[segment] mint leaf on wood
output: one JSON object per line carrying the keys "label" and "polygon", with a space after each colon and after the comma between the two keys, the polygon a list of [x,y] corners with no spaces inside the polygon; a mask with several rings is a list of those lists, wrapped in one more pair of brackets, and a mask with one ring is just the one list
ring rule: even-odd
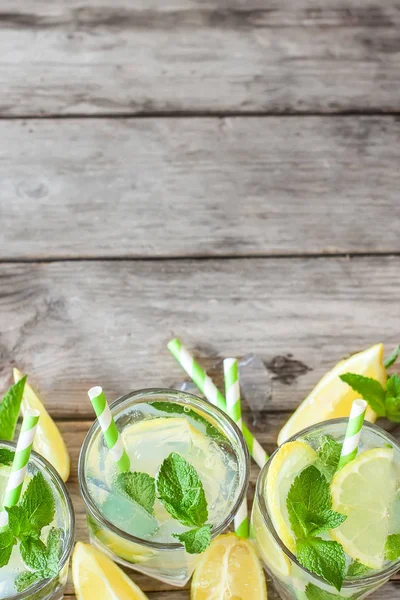
{"label": "mint leaf on wood", "polygon": [[208,514],[207,501],[202,483],[194,467],[180,455],[176,453],[171,453],[163,462],[159,470],[156,482],[157,496],[171,516],[179,521],[184,525],[190,527],[200,527],[204,525],[208,518]]}
{"label": "mint leaf on wood", "polygon": [[12,465],[12,464],[14,457],[14,452],[5,448],[0,448],[0,465],[8,466]]}
{"label": "mint leaf on wood", "polygon": [[122,493],[143,507],[149,514],[154,514],[154,505],[156,496],[155,483],[155,479],[146,473],[138,472],[126,472],[118,475],[115,481],[115,487]]}
{"label": "mint leaf on wood", "polygon": [[15,580],[15,586],[18,593],[22,592],[31,586],[41,578],[39,573],[27,571],[20,574]]}
{"label": "mint leaf on wood", "polygon": [[368,567],[360,562],[356,560],[353,560],[350,564],[348,568],[347,575],[347,577],[359,577],[364,575],[372,570]]}
{"label": "mint leaf on wood", "polygon": [[323,435],[319,439],[319,446],[317,450],[318,458],[317,462],[315,466],[324,474],[328,481],[332,479],[337,470],[340,459],[342,444],[338,443],[331,436]]}
{"label": "mint leaf on wood", "polygon": [[26,375],[21,380],[9,388],[2,401],[0,404],[0,439],[10,441],[13,439],[17,423],[26,380]]}
{"label": "mint leaf on wood", "polygon": [[330,584],[340,591],[346,574],[346,561],[344,551],[341,545],[334,541],[329,541],[316,537],[311,537],[303,539],[297,540],[296,547],[296,555],[301,565],[313,573],[317,574]]}
{"label": "mint leaf on wood", "polygon": [[400,534],[393,534],[388,536],[385,547],[385,555],[388,560],[393,561],[397,560],[400,556]]}
{"label": "mint leaf on wood", "polygon": [[400,352],[400,344],[396,346],[396,347],[390,355],[384,362],[384,365],[387,370],[390,366],[391,366],[396,362]]}
{"label": "mint leaf on wood", "polygon": [[211,537],[212,525],[207,524],[200,528],[191,530],[180,534],[171,534],[176,538],[185,546],[186,551],[190,554],[199,554],[205,551],[211,542]]}
{"label": "mint leaf on wood", "polygon": [[400,422],[400,378],[397,374],[393,374],[387,381],[385,404],[386,408],[386,415],[388,419],[394,422]]}
{"label": "mint leaf on wood", "polygon": [[[306,588],[305,593],[308,600],[344,600],[344,597],[340,595],[330,593],[325,590],[318,587],[311,583],[309,583]],[[349,597],[347,600],[351,600]]]}
{"label": "mint leaf on wood", "polygon": [[38,472],[31,480],[21,500],[20,505],[26,512],[31,525],[39,534],[42,528],[48,525],[53,521],[55,513],[55,501],[50,487],[41,472]]}
{"label": "mint leaf on wood", "polygon": [[365,400],[366,400],[372,409],[378,416],[382,417],[386,416],[385,401],[385,391],[381,384],[377,380],[360,375],[351,373],[347,373],[340,376],[341,380],[346,383],[359,394]]}
{"label": "mint leaf on wood", "polygon": [[9,528],[5,528],[0,534],[0,568],[8,564],[12,553],[13,547],[16,541],[14,536]]}

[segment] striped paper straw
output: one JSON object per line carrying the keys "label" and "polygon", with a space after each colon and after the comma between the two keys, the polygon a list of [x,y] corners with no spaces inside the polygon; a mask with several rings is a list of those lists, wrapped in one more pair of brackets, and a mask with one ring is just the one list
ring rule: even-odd
{"label": "striped paper straw", "polygon": [[[193,357],[176,337],[168,343],[168,348],[182,368],[185,370],[188,375],[210,403],[226,411],[226,403],[225,398],[205,372],[195,360]],[[249,449],[250,454],[259,467],[263,468],[268,459],[268,455],[243,422],[242,426],[243,434]]]}
{"label": "striped paper straw", "polygon": [[[17,505],[20,499],[35,436],[40,415],[39,411],[34,409],[30,409],[25,412],[20,433],[17,444],[10,475],[5,491],[3,503],[4,508],[9,508]],[[8,515],[6,511],[1,513],[0,518],[0,528],[8,523]]]}
{"label": "striped paper straw", "polygon": [[117,466],[120,472],[125,472],[130,470],[130,460],[123,443],[107,402],[103,389],[99,386],[95,386],[88,391],[88,395],[91,401],[97,417],[100,426],[103,432],[106,443]]}
{"label": "striped paper straw", "polygon": [[359,399],[353,402],[344,440],[341,453],[338,469],[340,469],[354,459],[357,455],[359,443],[367,406],[367,402],[363,400]]}
{"label": "striped paper straw", "polygon": [[[238,363],[237,359],[231,358],[224,359],[225,392],[227,408],[227,413],[242,432],[242,419]],[[245,497],[234,519],[235,531],[238,536],[247,539],[249,532],[248,507],[247,502],[247,498]]]}

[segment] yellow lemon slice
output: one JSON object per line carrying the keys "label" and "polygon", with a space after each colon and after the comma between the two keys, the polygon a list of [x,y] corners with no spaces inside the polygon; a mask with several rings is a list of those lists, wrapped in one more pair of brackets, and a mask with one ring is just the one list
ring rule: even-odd
{"label": "yellow lemon slice", "polygon": [[389,522],[396,491],[396,480],[393,463],[393,450],[388,448],[377,448],[360,453],[356,458],[345,466],[336,474],[331,483],[332,509],[348,516],[342,525],[330,532],[333,539],[340,543],[350,557],[373,569],[378,569],[382,567],[384,562],[384,549],[389,530]]}
{"label": "yellow lemon slice", "polygon": [[74,587],[77,600],[148,600],[147,596],[143,593],[137,585],[114,563],[105,555],[98,550],[87,544],[78,541],[75,547],[72,560],[72,571]]}
{"label": "yellow lemon slice", "polygon": [[293,441],[285,444],[277,451],[270,464],[267,476],[265,493],[267,503],[272,521],[276,531],[282,541],[291,552],[295,553],[296,545],[295,539],[290,526],[289,517],[286,502],[287,496],[291,486],[296,476],[307,467],[316,461],[317,455],[315,451],[306,442],[300,441]]}
{"label": "yellow lemon slice", "polygon": [[264,563],[273,573],[277,573],[283,577],[288,577],[291,573],[291,563],[284,553],[278,545],[264,522],[257,501],[253,506],[252,521],[250,531],[250,536],[254,543],[258,553]]}
{"label": "yellow lemon slice", "polygon": [[252,600],[267,600],[266,582],[261,564],[251,543],[232,534],[222,535],[215,539],[203,555],[194,573],[191,590],[191,600],[237,600],[241,599]]}
{"label": "yellow lemon slice", "polygon": [[[67,482],[70,472],[70,458],[65,443],[57,426],[46,410],[41,401],[29,383],[25,383],[24,392],[22,402],[22,410],[23,414],[29,409],[37,409],[40,413],[40,417],[33,445],[33,449],[47,459],[57,471],[63,480]],[[17,382],[22,378],[22,373],[14,367],[13,371],[14,381]]]}
{"label": "yellow lemon slice", "polygon": [[[359,398],[359,394],[340,379],[340,375],[349,372],[376,379],[385,387],[387,377],[385,368],[383,364],[383,344],[377,344],[366,350],[353,355],[349,358],[340,362],[322,378],[306,399],[299,406],[281,430],[278,437],[278,445],[282,444],[288,439],[303,429],[316,423],[335,418],[345,417],[349,415],[352,403],[355,399]],[[375,422],[377,416],[368,406],[366,415],[366,419],[371,422]]]}
{"label": "yellow lemon slice", "polygon": [[155,552],[148,548],[122,538],[112,532],[105,530],[99,530],[95,534],[99,541],[107,548],[116,555],[130,563],[144,563],[151,559],[155,554]]}

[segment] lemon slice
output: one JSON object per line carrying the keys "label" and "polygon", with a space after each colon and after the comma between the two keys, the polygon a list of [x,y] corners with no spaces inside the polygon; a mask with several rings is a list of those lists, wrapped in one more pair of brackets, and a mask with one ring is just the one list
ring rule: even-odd
{"label": "lemon slice", "polygon": [[[33,445],[33,449],[47,459],[57,471],[63,480],[67,482],[70,472],[70,458],[64,441],[58,428],[46,410],[41,401],[29,383],[25,383],[24,392],[22,402],[22,410],[23,414],[29,409],[37,409],[40,413],[40,417]],[[13,371],[14,381],[17,382],[22,378],[22,373],[14,367]]]}
{"label": "lemon slice", "polygon": [[72,560],[72,569],[73,581],[77,600],[92,600],[96,598],[100,600],[148,600],[147,596],[143,593],[137,585],[114,563],[106,556],[98,550],[87,544],[78,541],[75,547]]}
{"label": "lemon slice", "polygon": [[393,450],[386,448],[376,448],[362,453],[340,470],[335,476],[331,484],[331,491],[334,510],[347,516],[346,521],[339,527],[330,532],[333,539],[340,543],[347,554],[352,558],[373,569],[378,569],[383,566],[384,558],[384,547],[389,531],[389,519],[396,492],[396,481],[393,462]]}
{"label": "lemon slice", "polygon": [[124,539],[112,532],[105,530],[100,530],[94,534],[101,544],[102,544],[111,552],[130,563],[136,564],[137,563],[143,563],[148,561],[155,555],[154,551],[146,547]]}
{"label": "lemon slice", "polygon": [[[355,399],[359,398],[359,394],[341,380],[339,376],[345,373],[350,372],[376,379],[385,387],[387,377],[385,368],[383,364],[383,344],[377,344],[366,350],[353,355],[349,358],[340,362],[323,377],[305,400],[300,405],[281,430],[278,436],[278,446],[303,429],[316,423],[335,418],[345,417],[349,415],[352,403]],[[371,422],[375,422],[377,416],[368,406],[366,415],[366,419]]]}
{"label": "lemon slice", "polygon": [[290,488],[296,476],[308,466],[315,462],[317,458],[317,453],[305,442],[299,441],[285,443],[277,452],[273,458],[269,467],[266,482],[266,499],[271,518],[276,531],[282,541],[291,552],[295,553],[296,545],[295,539],[290,526],[289,517],[286,503],[286,499]]}
{"label": "lemon slice", "polygon": [[283,577],[288,577],[291,573],[291,563],[284,553],[278,545],[264,522],[257,502],[253,504],[252,521],[250,529],[250,535],[259,555],[265,564],[272,572],[277,573]]}
{"label": "lemon slice", "polygon": [[256,600],[267,600],[267,592],[265,578],[261,564],[251,543],[232,534],[222,535],[215,539],[203,555],[194,573],[191,590],[191,600],[237,600],[241,599]]}

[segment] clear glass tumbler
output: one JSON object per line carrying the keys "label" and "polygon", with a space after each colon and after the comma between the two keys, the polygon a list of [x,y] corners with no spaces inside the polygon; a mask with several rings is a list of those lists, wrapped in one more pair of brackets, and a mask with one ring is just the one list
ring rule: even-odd
{"label": "clear glass tumbler", "polygon": [[[36,452],[31,453],[23,490],[24,492],[31,478],[39,472],[44,476],[52,491],[55,501],[55,517],[51,525],[43,529],[44,533],[52,527],[60,528],[62,532],[61,541],[61,555],[58,576],[38,581],[22,592],[14,594],[15,587],[14,582],[16,577],[27,570],[21,558],[19,547],[15,546],[8,564],[0,569],[0,599],[15,600],[61,600],[64,596],[64,590],[67,579],[69,562],[75,539],[75,517],[72,503],[68,492],[63,481],[50,463]],[[2,465],[0,469],[0,490],[4,491],[6,482],[11,472],[11,467]],[[15,451],[16,443],[0,441],[0,449]]]}
{"label": "clear glass tumbler", "polygon": [[[280,539],[273,523],[266,498],[266,489],[268,473],[270,466],[278,448],[268,461],[258,478],[251,522],[251,535],[266,570],[271,577],[275,587],[283,600],[331,600],[348,598],[354,600],[366,597],[389,580],[389,578],[400,568],[400,559],[394,562],[385,564],[381,570],[371,571],[362,576],[351,578],[346,578],[340,593],[321,578],[305,569]],[[376,448],[382,448],[393,447],[395,470],[400,476],[400,446],[393,437],[379,427],[365,422],[363,429],[360,446],[360,451]],[[297,440],[305,440],[311,445],[323,435],[330,436],[339,442],[343,442],[348,419],[335,419],[309,427],[291,438],[287,443]]]}
{"label": "clear glass tumbler", "polygon": [[[230,418],[222,411],[205,401],[184,392],[166,389],[150,389],[129,393],[109,406],[131,461],[131,470],[146,473],[154,477],[165,458],[175,452],[185,457],[196,469],[203,483],[208,502],[209,516],[208,522],[213,525],[212,534],[213,539],[225,530],[232,521],[246,493],[249,479],[249,454],[242,434]],[[171,537],[182,525],[172,519],[160,502],[155,503],[156,528],[150,529],[154,518],[113,491],[113,483],[118,473],[97,421],[95,421],[87,435],[82,448],[79,463],[79,484],[86,507],[91,542],[117,562],[160,580],[179,587],[183,586],[191,577],[199,555],[187,553],[183,545]]]}

